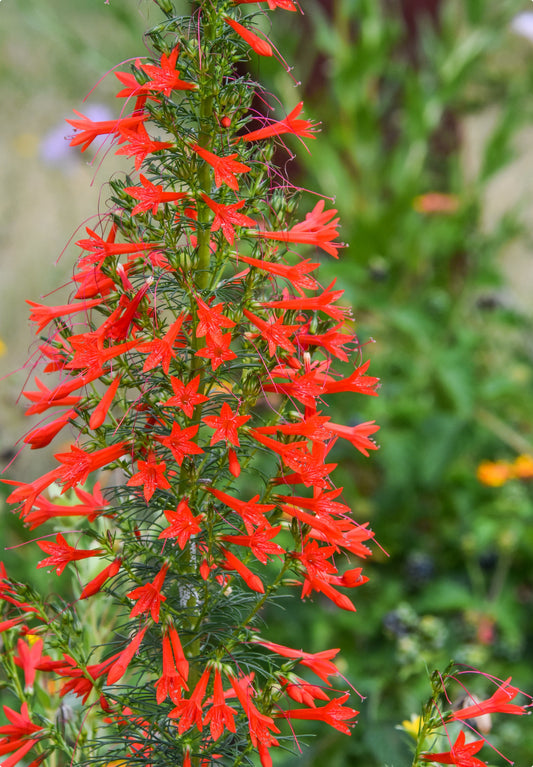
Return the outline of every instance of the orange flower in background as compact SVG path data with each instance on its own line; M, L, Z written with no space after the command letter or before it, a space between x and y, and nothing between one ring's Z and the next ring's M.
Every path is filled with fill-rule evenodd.
M477 479L483 484L492 487L499 487L503 485L512 477L511 466L510 464L504 461L493 462L485 461L478 466L477 473Z
M454 214L459 208L459 198L455 195L443 193L432 192L417 196L413 201L413 207L417 212L425 214Z
M526 454L522 454L516 458L512 466L512 470L513 476L519 479L533 479L533 456Z
M508 480L515 479L528 480L533 478L533 456L526 454L520 455L512 462L502 460L494 462L488 461L484 461L479 464L477 471L477 478L483 484L490 487L502 487Z

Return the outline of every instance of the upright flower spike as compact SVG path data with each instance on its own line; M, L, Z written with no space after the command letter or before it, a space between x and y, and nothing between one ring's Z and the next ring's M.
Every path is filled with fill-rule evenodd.
M52 307L30 303L38 334L53 322L56 329L40 347L36 384L24 393L29 413L47 416L25 439L33 449L46 445L67 426L77 434L70 447L55 454L56 466L35 480L14 481L9 501L22 505L21 518L28 528L43 530L39 546L50 556L39 563L60 572L74 561L80 599L44 616L42 601L35 607L0 586L0 595L10 611L0 628L14 634L20 662L58 677L60 697L70 692L82 699L69 723L77 737L67 739L44 709L43 696L31 702L64 763L98 762L129 767L164 767L169 762L201 767L257 761L265 767L298 720L321 720L347 734L356 715L343 689L331 696L337 649L304 651L269 642L257 614L280 596L311 597L318 592L342 610L356 609L345 592L367 581L354 558L366 559L374 532L351 516L350 502L335 485L336 443L342 437L366 455L375 448L373 422L348 427L326 415L332 393L377 395L378 379L368 375L340 288L322 286L313 249L337 257L340 249L338 215L321 200L305 217L295 212L296 195L284 200L279 170L269 159L280 136L314 137L316 124L301 117L301 102L283 119L258 125L253 105L257 84L241 70L251 50L270 57L274 48L249 27L239 1L223 7L216 1L194 7L194 21L177 16L172 0L156 0L165 18L146 34L152 56L138 56L129 70L118 72L119 94L129 112L109 121L70 120L76 132L72 143L85 151L100 136L133 165L127 181L113 176L108 212L76 244L71 303ZM32 749L34 730L2 745L12 767ZM29 659L24 634L36 630L43 641L38 667ZM92 542L81 549L67 543L72 529ZM268 0L268 9L296 10L293 0ZM316 674L321 686L297 677L295 666ZM63 493L58 503L46 494L55 482ZM353 364L349 373L335 370L336 360ZM88 664L87 648L97 645L99 656ZM47 539L49 524L62 526L52 541Z

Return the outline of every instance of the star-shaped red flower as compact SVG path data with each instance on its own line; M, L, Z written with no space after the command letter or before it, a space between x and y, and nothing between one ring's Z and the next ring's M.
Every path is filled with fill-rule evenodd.
M224 441L236 446L240 446L237 429L249 420L252 416L238 416L238 409L234 414L228 404L224 403L221 409L220 416L207 416L202 419L208 426L216 430L212 437L210 444L212 445L220 441Z

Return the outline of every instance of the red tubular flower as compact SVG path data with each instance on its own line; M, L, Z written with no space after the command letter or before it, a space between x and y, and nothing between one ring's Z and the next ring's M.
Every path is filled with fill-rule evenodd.
M80 488L74 488L75 494L82 503L73 505L54 504L42 495L38 495L34 502L35 510L23 515L24 522L31 530L39 526L50 519L62 517L78 517L82 516L87 517L88 521L92 522L104 512L109 503L103 496L100 490L100 485L97 481L94 486L92 494Z
M220 671L215 667L214 677L213 704L206 714L204 720L205 725L210 724L210 729L211 737L214 741L218 740L224 731L226 729L234 733L236 732L236 726L234 720L236 711L226 704Z
M349 391L356 392L372 396L377 396L377 389L379 382L379 378L368 376L365 375L371 360L367 360L366 362L356 368L356 370L347 378L336 381L329 379L324 382L324 394Z
M362 423L351 427L329 422L327 427L332 433L349 441L364 455L368 457L368 450L377 450L378 446L373 441L369 439L369 435L374 433L380 428L374 421Z
M318 346L322 352L327 353L345 362L348 362L348 354L344 351L343 346L353 341L356 337L352 335L345 334L337 331L342 327L342 321L339 325L320 334L311 334L304 332L298 333L297 338L298 343L304 350L311 346Z
M164 474L166 467L166 463L162 461L158 461L157 456L153 451L150 451L146 461L140 460L137 463L139 471L130 478L126 484L129 486L139 486L143 488L143 492L146 502L149 502L157 488L170 490L171 486Z
M166 374L168 374L171 360L176 357L176 348L180 348L185 345L181 340L177 340L184 320L184 315L180 314L175 322L173 322L165 334L163 338L140 344L137 347L138 351L150 353L143 366L143 372L148 372L160 364Z
M79 598L81 600L85 599L99 592L106 581L110 578L114 577L118 572L122 563L122 559L118 557L105 568L83 588Z
M63 660L56 661L44 660L39 664L38 668L43 671L52 672L67 680L62 686L59 693L61 697L70 693L82 698L82 703L85 703L91 692L97 679L104 674L109 667L120 655L120 652L100 663L87 666L86 668L79 667L74 659L67 654L63 654Z
M73 281L79 283L79 287L74 297L78 299L87 299L99 294L102 296L107 296L114 289L116 284L115 279L102 273L99 266L96 266L88 268L82 269L77 273L73 275ZM123 270L126 274L133 266L133 264L125 264Z
M107 685L113 684L120 680L125 673L129 665L140 646L148 627L146 626L139 631L118 656L109 670L107 678Z
M69 406L78 404L81 400L81 396L70 396L73 391L81 388L99 376L99 371L98 374L77 376L57 385L54 389L48 389L36 376L35 381L38 387L39 391L33 392L23 392L23 396L35 403L26 412L27 416L41 413L54 406Z
M116 151L115 154L129 156L135 158L135 169L139 170L142 164L148 155L161 150L175 147L171 142L157 141L150 138L143 124L141 124L138 129L133 131L123 127L119 127L119 131L120 135L127 143Z
M461 731L450 751L437 753L422 753L419 758L425 761L438 762L444 764L456 765L456 767L486 767L486 763L472 755L479 751L485 743L484 739L465 744L465 732Z
M259 333L249 334L249 338L261 337L267 340L270 358L276 354L278 347L291 354L296 354L296 348L289 338L299 326L297 325L283 325L283 317L278 317L270 318L268 323L247 310L243 308L243 313L261 332Z
M317 262L312 262L308 259L302 260L297 264L292 266L276 262L257 259L239 254L238 259L257 268L288 280L300 293L304 289L309 289L313 290L317 288L317 283L312 277L306 276L311 272L318 268L320 264Z
M22 515L29 512L38 496L55 481L59 478L61 469L55 469L30 483L26 483L10 480L0 480L6 484L17 486L6 499L8 503L24 503L22 511Z
M176 706L181 700L182 696L182 690L188 691L187 681L189 665L184 655L178 635L174 627L170 626L163 637L162 648L162 659L163 671L162 675L156 684L156 700L159 705L169 696Z
M47 559L42 560L37 564L37 568L51 567L55 567L59 577L68 563L96 556L100 556L104 553L102 549L84 550L77 549L68 545L62 534L57 534L55 542L38 541L37 543L41 550L50 555Z
M115 240L117 231L116 226L112 226L105 240L92 230L86 226L86 231L89 236L88 239L80 239L75 244L84 251L88 251L89 255L82 257L78 260L78 267L82 268L94 264L99 264L107 258L115 256L127 255L130 256L137 253L144 253L161 247L161 243L143 242L134 242L116 243Z
M178 704L168 715L171 718L179 718L178 727L179 735L183 735L191 726L195 725L200 732L203 728L203 701L209 679L211 668L207 667L200 678L194 690L189 699L182 699Z
M527 714L525 707L510 702L519 694L520 690L511 686L511 676L501 684L493 695L487 699L465 707L455 712L451 715L450 720L457 720L462 721L487 714L498 713L505 713L519 715Z
M84 484L90 473L117 460L129 451L130 445L126 442L120 442L90 453L73 444L70 448L70 452L53 455L62 465L59 470L58 479L63 485L62 493L78 484Z
M114 397L119 387L122 376L118 374L108 388L97 406L91 415L89 425L91 429L97 429L103 424Z
M223 363L237 358L237 355L229 348L232 338L231 333L221 334L217 337L212 335L208 337L206 346L196 352L196 356L202 357L210 360L213 371L217 370Z
M304 102L300 102L283 120L272 123L262 128L242 135L237 139L248 142L259 140L288 133L309 138L315 138L313 132L317 126L309 120L298 119L298 115L302 112Z
M13 657L15 664L23 669L25 684L25 689L32 691L37 669L42 657L43 644L43 639L34 635L28 640L34 639L33 643L32 641L25 642L21 637L17 641L17 655Z
M134 130L146 119L146 115L135 115L128 117L104 121L93 121L83 115L76 110L72 110L82 119L71 119L65 120L78 131L70 141L70 146L82 145L81 152L85 151L98 136L111 134L115 136L119 135L120 128Z
M127 187L123 190L139 202L131 211L131 216L151 210L153 215L156 216L160 203L177 202L187 196L186 193L178 192L165 192L162 185L155 185L151 182L142 174L139 176L142 186L137 186Z
M166 601L166 597L160 593L169 567L167 563L164 563L152 582L137 587L130 592L125 596L137 602L131 611L130 616L132 618L138 615L150 612L152 618L155 623L159 623L159 618L161 603Z
M198 87L195 83L183 81L179 77L179 72L176 68L177 59L179 54L179 46L175 46L169 55L162 53L159 66L148 64L137 64L138 68L149 77L149 82L141 84L136 81L133 75L126 73L116 73L117 78L128 87L116 95L120 97L128 97L132 95L162 93L169 99L172 90L193 90Z
M324 201L320 200L311 212L307 214L303 222L298 223L289 230L283 231L259 231L254 233L261 238L275 240L286 243L298 243L315 245L334 257L338 259L338 251L342 244L332 242L338 235L338 218L331 220L337 211L335 210L324 211Z
M203 200L215 214L211 229L212 233L222 228L222 232L229 244L234 244L235 234L234 226L256 227L257 223L253 219L238 212L245 204L245 200L238 201L235 203L228 205L217 203L205 194L202 195Z
M94 371L93 378L100 377L103 371L104 366L116 357L121 355L138 345L138 341L134 339L130 341L116 345L104 348L104 344L105 336L100 332L96 331L69 337L69 341L74 351L74 354L69 362L64 367L69 370L74 369L80 369L88 371Z
M214 445L221 440L236 446L240 445L238 434L238 428L251 419L251 416L238 416L238 409L234 414L227 402L224 402L220 412L220 416L207 416L202 419L209 427L215 429L215 432L211 438L210 445Z
M353 724L353 720L359 712L351 708L342 706L349 696L349 692L337 699L332 700L324 706L301 709L295 709L278 712L276 716L288 719L297 719L323 721L345 734L350 735L351 731L345 722L347 721Z
M185 384L178 378L171 376L170 381L175 395L163 403L165 407L175 406L181 408L187 417L192 418L195 405L205 403L210 398L197 392L200 384L200 375L196 375L192 380Z
M41 737L31 737L43 732L43 728L31 722L28 711L28 705L25 701L21 707L20 714L7 706L3 706L4 713L10 723L11 724L0 726L0 749L0 757L11 752L11 756L2 761L2 767L13 767L20 761L22 761L25 756L38 741Z
M48 424L34 429L24 437L24 442L30 445L30 449L39 449L48 445L65 426L76 418L78 414L75 410L69 410L62 415Z
M228 17L224 17L224 21L233 28L234 31L259 55L269 57L273 55L273 50L269 43L267 42L235 20Z
M255 430L250 430L251 436L266 447L279 454L284 464L290 468L296 470L296 474L284 477L284 482L302 482L308 487L325 488L328 484L327 477L338 464L324 464L322 456L315 455L308 450L306 441L282 443L268 437Z
M261 713L253 703L250 681L248 677L237 678L229 675L228 678L247 717L251 741L253 746L258 749L262 767L271 767L272 763L268 750L270 747L279 745L278 740L271 734L280 732L276 726L272 718Z
M316 707L315 699L329 701L329 697L325 691L320 687L311 684L291 673L288 677L280 676L279 678L287 695L300 704L304 704L312 708Z
M189 455L196 455L204 453L203 449L190 439L196 435L200 425L189 426L182 429L177 422L173 422L171 433L167 436L156 436L157 441L169 449L179 466L181 466L185 457Z
M207 304L197 295L196 299L198 315L198 324L195 331L197 337L201 337L206 336L209 340L214 341L222 337L221 328L232 328L236 324L222 313L223 305L222 303L211 306Z
M322 593L326 596L338 607L347 611L355 612L356 608L347 596L337 591L331 584L330 577L320 578L306 574L304 584L302 591L302 598L309 595L313 590Z
M290 11L296 11L297 9L295 4L290 0L266 0L268 5L269 10L274 10L278 7ZM235 5L243 4L260 1L259 2L263 0L234 0Z
M327 650L316 653L310 653L293 649L276 643L261 639L255 639L254 642L276 653L281 656L297 660L303 665L309 668L327 684L331 686L328 680L328 676L335 676L339 673L337 668L331 660L339 652L339 648Z
M232 496L213 487L206 487L205 489L216 497L220 501L240 515L245 525L247 531L250 535L257 526L263 525L265 521L264 515L275 508L275 504L259 504L259 495L255 496L248 501L243 501Z
M274 555L283 556L285 550L278 544L274 543L271 539L279 534L282 526L272 527L265 521L262 526L257 528L251 535L224 535L220 538L227 542L243 546L248 547L257 558L265 565L268 560L268 555Z
M185 681L188 679L189 669L189 663L185 656L178 634L174 626L170 623L168 630L168 637L170 640L175 664L176 668Z
M194 143L191 147L203 160L212 166L214 172L215 184L217 188L224 184L235 191L238 191L238 183L236 175L250 171L250 167L235 160L238 155L237 153L224 157L220 157Z
M184 549L191 536L195 535L201 532L201 528L199 523L203 518L203 514L194 516L188 504L188 498L185 498L180 501L176 510L165 509L164 513L166 518L170 525L160 533L159 539L176 539L180 548Z
M7 631L23 622L25 620L25 616L21 616L16 618L10 619L4 621L0 621L0 634L5 631Z
M131 300L124 295L121 297L118 308L106 319L101 328L101 332L108 338L119 341L126 339L138 313L138 307L152 282L152 278L149 278Z
M329 316L336 320L344 320L348 310L343 307L332 306L343 294L344 290L335 291L331 290L337 280L334 280L320 295L312 297L285 298L277 301L263 302L262 306L266 307L309 311L322 311Z
M224 558L220 565L223 569L230 570L236 570L250 589L259 593L266 593L261 579L255 574L237 557L228 550L221 547L221 552Z
M30 321L37 323L38 327L36 333L39 334L49 322L57 318L62 318L68 315L87 310L102 303L102 298L75 304L68 304L50 307L28 300L25 301L31 308Z

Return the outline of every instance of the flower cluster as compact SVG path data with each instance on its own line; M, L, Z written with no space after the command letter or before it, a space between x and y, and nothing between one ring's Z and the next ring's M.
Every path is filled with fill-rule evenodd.
M372 530L354 519L332 477L336 440L346 440L365 456L374 449L375 422L341 425L326 414L331 394L359 394L376 396L378 380L367 373L340 289L318 283L318 262L301 256L299 250L339 257L337 212L320 199L306 215L296 215L296 195L272 162L274 144L292 136L311 139L316 125L301 117L302 103L280 119L256 118L251 104L260 87L237 70L236 62L249 55L272 56L272 48L237 6L205 0L189 18L176 17L171 1L159 0L166 19L147 35L159 55L137 60L131 72L118 72L120 112L116 119L96 121L77 113L71 144L84 151L101 138L135 163L135 176L113 181L109 208L79 241L70 302L55 307L28 301L39 337L43 374L23 395L29 402L27 414L43 417L24 439L35 450L75 430L76 440L56 454L54 468L31 482L12 481L10 499L31 531L51 522L55 530L37 542L45 556L37 566L57 572L76 567L80 581L77 603L50 616L50 606L29 598L2 573L3 629L13 662L24 670L24 690L14 665L6 670L23 705L19 713L6 709L11 722L0 745L10 767L34 750L36 765L54 748L77 762L174 765L236 764L256 750L263 767L271 765L270 750L290 736L292 720L320 720L348 735L358 712L348 704L348 692L335 693L331 679L337 677L336 648L315 652L274 643L257 621L262 607L280 591L296 587L301 597L329 600L343 610L355 611L350 592L367 581L357 561L368 556ZM68 693L81 701L75 738L37 714L33 720L27 702L37 673L53 676L60 699ZM269 9L298 10L290 0L269 0ZM99 647L92 647L89 626L99 623Z

